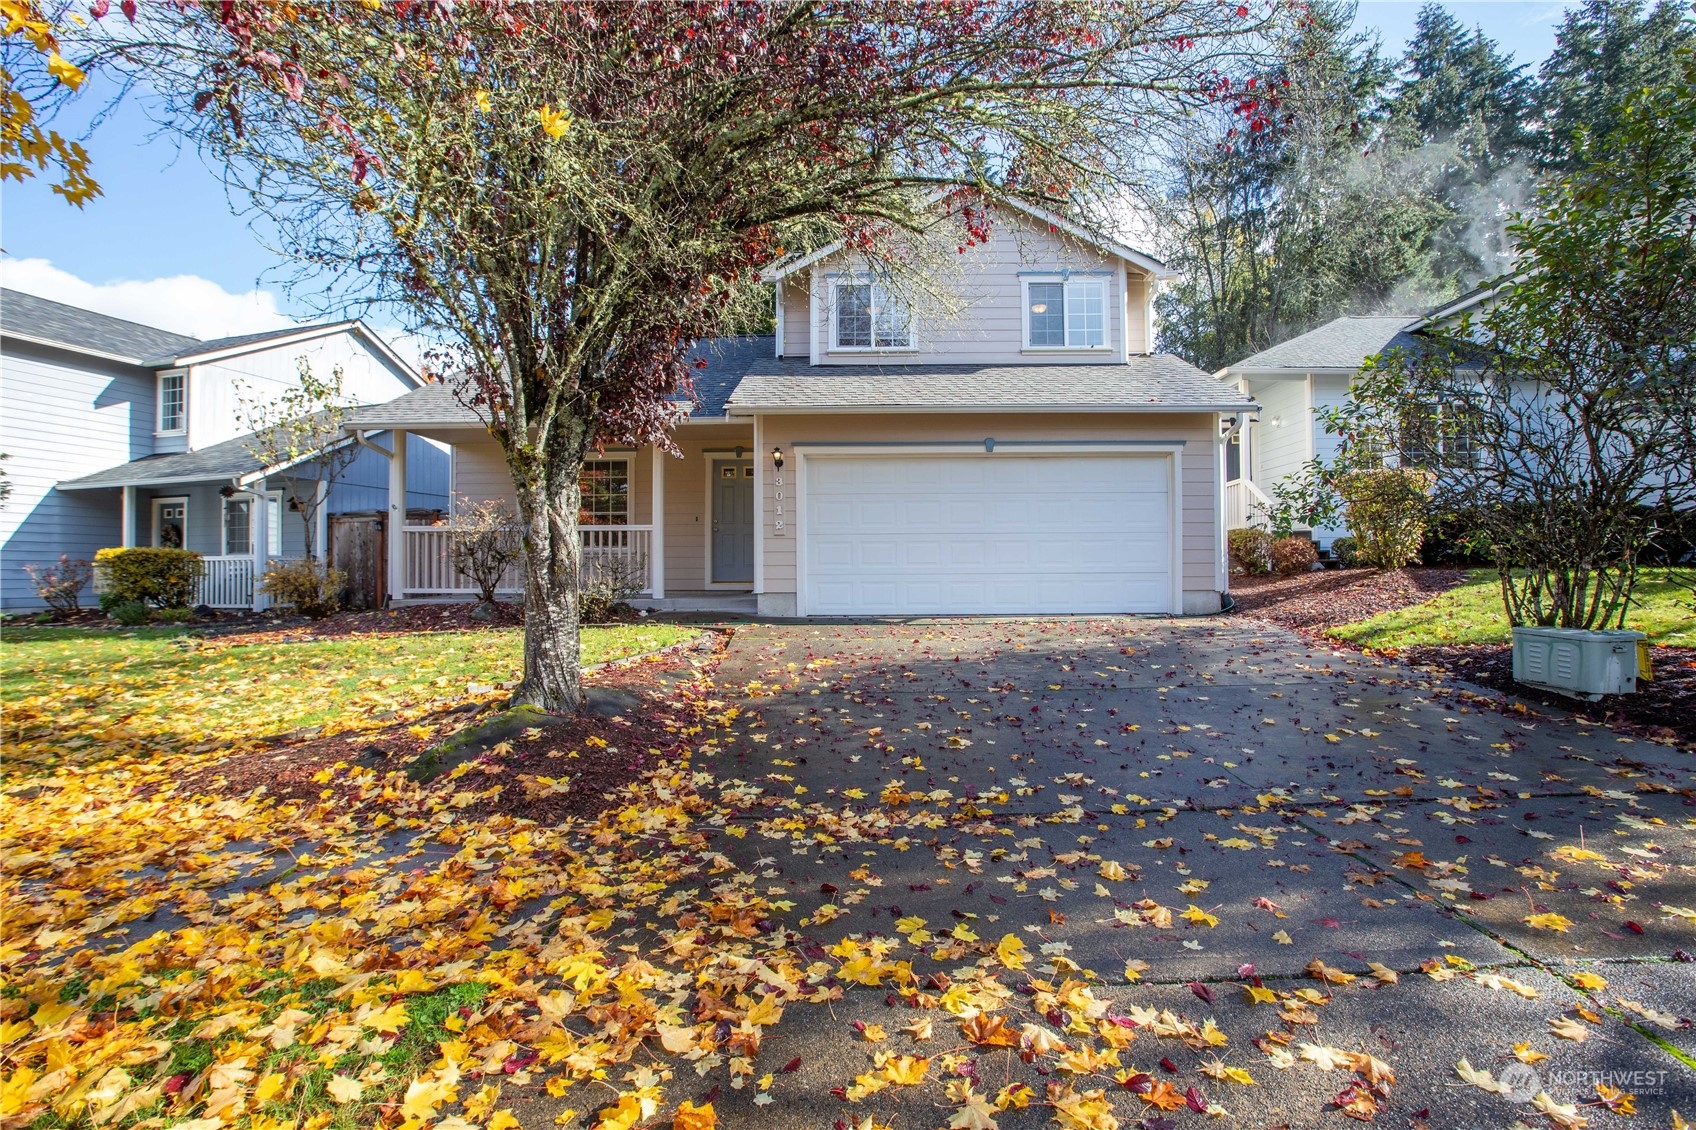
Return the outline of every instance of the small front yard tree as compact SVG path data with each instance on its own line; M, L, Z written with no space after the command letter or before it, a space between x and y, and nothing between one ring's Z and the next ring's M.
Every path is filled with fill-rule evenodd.
M246 382L235 382L238 424L250 433L244 443L250 454L284 486L286 509L301 517L306 558L314 561L325 548L317 544L318 517L328 503L328 489L341 479L360 453L342 428L354 406L343 392L343 370L336 366L329 378L316 377L307 358L297 361L297 383L275 399L264 399Z
M1252 130L1268 123L1267 88L1233 84L1275 8L1206 1L1010 3L963 0L920 5L875 0L751 3L274 3L145 7L140 31L106 35L102 50L164 91L178 127L198 138L276 229L288 254L362 285L361 295L403 308L415 329L449 344L439 361L505 453L524 534L525 674L514 700L561 712L578 707L578 479L585 456L604 443L667 443L677 396L689 394L688 348L718 331L762 264L835 237L876 256L889 233L935 230L934 193L965 189L948 208L963 246L986 236L985 199L1016 195L1062 209L1128 174L1200 105L1225 100Z
M1331 413L1327 427L1343 436L1339 465L1398 464L1430 476L1429 511L1444 517L1463 539L1495 560L1507 613L1512 624L1594 628L1624 625L1640 554L1662 524L1696 503L1696 444L1690 424L1696 409L1696 99L1696 61L1687 60L1681 82L1634 96L1615 135L1585 141L1582 169L1548 184L1511 230L1521 255L1520 267L1485 313L1430 332L1426 348L1379 357L1358 375L1352 405Z

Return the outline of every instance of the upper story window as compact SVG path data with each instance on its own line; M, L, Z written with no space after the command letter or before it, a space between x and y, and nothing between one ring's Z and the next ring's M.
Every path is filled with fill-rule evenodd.
M159 433L179 433L186 430L186 371L161 373L158 379L158 422L157 429Z
M848 279L834 281L832 288L833 336L832 348L838 350L906 349L911 347L911 315L906 303L885 284L870 280Z
M1040 349L1098 349L1106 347L1106 281L1098 278L1068 278L1057 276L1051 279L1030 279L1025 282L1026 347Z

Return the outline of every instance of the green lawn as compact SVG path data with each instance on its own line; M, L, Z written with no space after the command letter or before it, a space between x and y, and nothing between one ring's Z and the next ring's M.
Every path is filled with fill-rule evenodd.
M8 628L0 639L0 694L7 706L3 745L11 752L44 744L72 754L119 738L162 750L204 741L257 737L305 726L356 727L378 715L405 715L465 696L470 686L492 687L520 677L522 634L518 629L360 636L300 641L208 639L174 627L120 632L63 628ZM584 628L582 635L584 665L657 650L693 637L695 630L663 623Z
M1490 570L1477 570L1459 587L1423 603L1331 629L1328 634L1363 646L1381 649L1428 645L1507 643L1512 639L1496 574ZM1667 569L1642 569L1625 626L1646 633L1654 643L1672 646L1696 646L1696 612L1691 611L1692 592L1671 582Z

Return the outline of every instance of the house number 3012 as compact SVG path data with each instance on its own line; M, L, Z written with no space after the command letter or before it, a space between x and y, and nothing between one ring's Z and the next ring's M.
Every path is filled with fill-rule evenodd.
M783 488L785 481L781 474L776 474L774 480L774 536L782 536L786 525L783 501L785 496Z

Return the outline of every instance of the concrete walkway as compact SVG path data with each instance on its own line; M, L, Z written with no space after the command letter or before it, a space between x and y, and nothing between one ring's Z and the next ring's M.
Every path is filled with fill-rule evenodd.
M1142 1018L1122 1064L1227 1111L1229 1126L1342 1126L1359 1077L1302 1046L1370 1053L1395 1072L1371 1102L1379 1126L1559 1125L1529 1102L1596 1104L1598 1080L1636 1094L1635 1118L1591 1104L1566 1117L1597 1125L1669 1126L1674 1108L1696 1119L1696 789L1696 757L1565 719L1507 711L1393 663L1311 647L1286 630L1245 620L1054 620L741 625L717 674L718 695L744 709L705 768L747 784L749 801L713 845L795 906L788 921L824 950L848 937L910 937L915 918L931 940L905 949L928 992L942 994L964 961L948 945L956 927L985 940L1013 934L1029 946L1027 997L1070 976L1091 981L1111 1017ZM1036 1077L1005 1048L961 1043L957 1017L940 1012L931 1042L900 1032L919 1017L882 986L850 986L816 1025L774 1029L760 1062L802 1061L759 1110L752 1089L719 1099L723 1124L827 1127L848 1116L915 1128L946 1124L958 1108L936 1088L891 1087L848 1105L839 1089L883 1053L939 1056L957 1083L988 1094L1027 1077L1037 1092L1068 1076ZM1101 1096L1121 1125L1205 1120L1147 1103L1148 1082L1132 1081ZM995 1114L1001 1127L1044 1125L1056 1111L1037 1102ZM1459 1060L1513 1083L1508 1097L1462 1082ZM1174 1039L1148 1018L1166 1008L1190 1026ZM1308 974L1314 960L1359 978L1343 986ZM1247 1070L1254 1086L1215 1078L1220 1064ZM892 1038L868 1044L854 1021L884 1026ZM1276 1003L1254 1003L1255 980L1286 995ZM1196 1037L1210 1017L1226 1040Z

